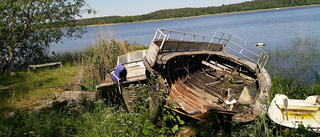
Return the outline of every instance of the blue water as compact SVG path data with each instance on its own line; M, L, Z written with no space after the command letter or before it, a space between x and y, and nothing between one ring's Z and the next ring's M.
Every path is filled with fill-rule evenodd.
M63 44L60 43L56 44L51 44L50 51L55 51L55 52L79 50L95 43L96 35L102 32L108 37L108 28L112 29L118 39L132 43L142 44L148 46L153 38L157 28L164 28L178 31L198 34L206 36L206 41L210 41L210 40L216 31L220 31L233 34L254 44L262 42L266 44L266 48L272 49L290 44L291 40L297 37L320 37L320 6L314 6L312 7L308 7L294 8L275 10L259 11L240 13L229 14L208 16L191 18L169 20L148 22L101 26L95 27L89 27L83 28L89 32L85 33L81 39L71 39L63 38Z

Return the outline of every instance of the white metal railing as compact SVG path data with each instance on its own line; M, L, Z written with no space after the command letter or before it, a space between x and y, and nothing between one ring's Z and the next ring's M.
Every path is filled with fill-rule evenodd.
M236 55L234 56L242 57L254 63L256 63L259 68L259 69L264 68L269 58L269 57L265 51L261 48L254 45L236 36L235 35L222 32L216 32L212 38L208 45L208 48L212 43L216 44L220 44L224 46L223 47L224 52L227 52L226 48L227 48L239 55L241 56ZM204 42L205 37L204 35L200 35L189 33L187 33L159 28L156 32L154 38L154 40L162 40L160 47L160 51L162 50L164 45L165 41L170 39L183 41L200 42ZM178 36L179 37L175 37L173 36ZM179 35L181 35L180 39ZM189 39L187 38L185 37L189 37ZM203 49L205 50L209 49L207 48L208 49Z
M197 39L196 38L200 37L201 38L199 42L203 42L205 37L204 35L193 34L191 33L186 33L177 31L169 30L161 28L162 29L158 28L155 34L154 39L155 41L155 39L160 40L162 39L162 42L160 46L160 50L162 49L165 41L168 40L173 37L176 36L182 35L180 39L180 41L189 41L193 42ZM190 36L191 36L191 40L190 38L188 39L185 37ZM176 37L175 39L177 39Z
M261 48L246 41L232 34L230 34L222 32L216 32L212 38L210 42L210 43L214 43L221 44L224 46L224 52L227 52L226 49L227 48L236 53L240 55L246 59L257 64L259 68L264 68L269 58L268 54Z

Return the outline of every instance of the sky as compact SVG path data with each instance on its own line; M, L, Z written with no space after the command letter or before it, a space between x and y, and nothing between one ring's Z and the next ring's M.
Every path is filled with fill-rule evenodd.
M221 6L222 4L226 5L234 3L239 3L247 1L251 1L249 0L86 0L86 3L90 5L91 8L96 10L98 14L89 14L91 15L85 14L84 13L83 18L101 17L108 16L128 16L145 14L159 10L164 9L172 9L190 7L202 7L217 6Z

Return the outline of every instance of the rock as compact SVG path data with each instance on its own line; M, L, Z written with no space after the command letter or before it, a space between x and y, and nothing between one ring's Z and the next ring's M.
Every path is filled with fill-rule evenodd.
M51 107L52 106L52 102L54 102L54 100L50 99L44 99L46 100L42 100L41 103L42 106Z
M61 102L64 101L73 101L71 100L80 101L86 100L93 101L97 101L97 100L102 98L100 94L94 92L78 91L64 91L66 92L62 92L57 98L57 101Z
M15 112L9 112L8 117L8 118L13 117L15 116Z
M34 109L33 109L36 114L40 113L41 110L49 108L50 107L44 106L36 106L38 107L34 107Z
M48 99L40 101L42 102L40 106L37 106L33 108L33 110L36 114L40 113L40 111L44 109L51 108L53 105L53 103L66 103L65 105L69 103L67 102L78 101L82 101L86 100L91 101L97 101L100 99L102 99L102 96L99 94L94 92L78 91L65 91L56 95L57 96L55 100Z

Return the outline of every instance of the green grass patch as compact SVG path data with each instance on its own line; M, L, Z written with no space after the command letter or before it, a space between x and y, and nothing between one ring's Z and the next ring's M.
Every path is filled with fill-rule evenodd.
M17 116L2 121L0 125L0 136L18 136L16 137L25 136L116 136L114 137L123 136L158 136L159 131L151 121L150 112L146 111L138 113L132 113L128 114L123 108L111 108L102 101L93 103L84 101L86 102L77 102L70 106L57 106L52 109L43 112L39 114L30 114L23 112L15 114Z
M15 110L22 110L26 109L27 110L32 108L39 100L53 97L53 92L56 88L70 84L74 79L76 75L76 70L77 70L75 66L68 65L64 65L63 68L48 68L31 70L30 72L17 72L11 75L5 75L0 77L0 88L2 92L0 94L1 99L0 100L1 104L0 108L2 116L6 113Z

